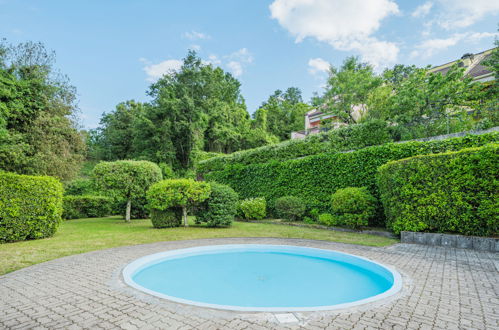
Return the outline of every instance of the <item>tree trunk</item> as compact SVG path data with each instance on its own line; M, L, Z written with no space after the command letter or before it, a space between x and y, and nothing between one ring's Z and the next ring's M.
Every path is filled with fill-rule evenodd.
M184 226L184 227L188 227L187 209L188 208L184 206L183 209Z
M125 221L128 222L130 222L131 216L131 200L130 198L127 202L126 211Z

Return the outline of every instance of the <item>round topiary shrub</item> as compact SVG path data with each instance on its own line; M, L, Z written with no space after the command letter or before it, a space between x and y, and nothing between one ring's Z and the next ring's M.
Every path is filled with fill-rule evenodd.
M278 198L275 202L275 208L277 215L283 219L292 221L301 220L305 213L306 209L306 205L303 200L297 197L293 196L283 196L285 197Z
M96 165L93 170L92 175L98 188L102 189L119 201L125 201L126 205L125 209L125 219L128 223L131 219L132 205L133 202L143 200L149 187L154 183L162 180L162 173L160 168L154 162L144 161L121 160L113 162L101 162Z
M210 183L211 189L210 197L200 204L196 209L196 223L206 223L208 227L223 227L230 226L237 212L238 200L238 194L229 186L217 183Z
M251 220L259 220L265 218L266 214L266 202L265 198L260 197L258 198L251 198L243 200L239 204L239 212L244 219Z
M188 226L187 217L187 208L197 206L197 204L205 200L210 196L211 188L209 184L205 182L196 181L192 179L171 179L158 182L151 186L147 193L148 206L152 212L152 210L158 210L163 211L175 207L180 207L182 210L184 222L184 226Z
M374 217L376 209L376 199L368 192L366 188L349 187L347 188L337 190L332 196L331 201L332 210L337 220L337 225L344 225L351 228L358 228L362 226L367 226L370 219Z
M61 183L53 177L20 175L12 173L0 172L0 242L8 242L49 237L55 233L61 221L63 188Z
M333 214L327 213L323 213L318 215L318 222L321 224L328 226L333 226L337 225L337 218L332 215Z
M151 209L151 220L153 227L158 228L167 228L180 227L182 220L182 207L173 207L165 210Z

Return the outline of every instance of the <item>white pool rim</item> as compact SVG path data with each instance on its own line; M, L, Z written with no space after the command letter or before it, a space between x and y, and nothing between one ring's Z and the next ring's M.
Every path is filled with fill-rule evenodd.
M323 311L344 309L380 301L396 294L402 289L402 278L398 271L391 267L366 258L334 250L322 249L291 245L239 244L228 244L226 245L214 245L172 250L153 254L142 257L130 263L124 268L122 273L124 281L126 284L138 290L157 297L179 303L209 308L225 310L251 312L287 312L310 311ZM135 273L145 268L164 261L201 254L229 251L233 252L244 251L290 252L294 250L302 255L309 256L327 255L332 253L348 257L349 262L356 259L360 261L368 262L383 268L393 276L393 284L390 289L379 294L363 299L358 300L351 302L325 306L289 307L253 307L213 304L190 300L167 295L144 287L136 283L132 278Z

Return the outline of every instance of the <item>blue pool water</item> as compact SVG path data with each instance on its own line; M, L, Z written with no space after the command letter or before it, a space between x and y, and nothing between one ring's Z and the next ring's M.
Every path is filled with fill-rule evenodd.
M143 258L129 265L125 271L125 280L134 286L147 292L178 301L216 307L245 310L294 310L322 309L365 300L385 293L394 287L395 280L394 273L383 266L358 257L333 251L289 246L257 245L224 245L226 246L205 247L172 251Z

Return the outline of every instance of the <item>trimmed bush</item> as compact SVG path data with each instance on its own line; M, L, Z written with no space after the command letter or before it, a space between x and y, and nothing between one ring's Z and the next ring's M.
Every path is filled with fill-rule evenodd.
M52 236L56 231L61 221L63 188L61 183L56 178L45 176L30 176L4 172L0 172L0 242L10 242L31 239L38 239Z
M376 199L368 192L366 188L347 187L347 188L337 190L331 197L331 209L337 219L335 220L337 225L344 225L351 228L357 228L368 225L370 219L374 218L376 207Z
M335 226L339 223L337 223L337 218L332 215L333 214L327 213L323 213L318 216L318 222L324 225L329 226Z
M292 221L301 220L304 215L306 210L306 206L304 202L300 198L293 196L283 196L285 197L278 198L275 202L275 209L278 216L283 219Z
M283 196L300 196L310 208L316 208L321 212L329 212L331 195L339 189L350 187L366 187L371 194L377 198L379 195L375 178L378 167L390 161L418 155L457 150L473 146L481 146L499 138L499 132L480 135L470 135L463 137L437 141L423 142L414 141L403 143L391 143L379 146L368 147L357 151L345 153L327 153L281 162L270 162L262 164L244 165L239 164L226 166L225 170L210 172L205 175L206 179L229 185L238 193L241 198L264 197L272 208L276 199ZM378 203L376 221L369 225L383 225L384 216L380 203ZM269 209L269 214L274 215L274 209Z
M179 207L183 210L184 226L188 226L187 217L187 208L197 206L197 204L205 200L210 196L211 188L209 184L205 182L194 181L193 179L172 179L160 181L151 186L147 193L148 207L152 210L166 210L175 207Z
M251 198L240 201L239 206L240 213L244 219L251 220L260 220L266 217L266 202L265 198Z
M498 154L499 148L497 144L482 147L431 155L418 156L391 162L380 167L377 180L387 220L387 227L393 230L397 234L404 230L414 231L449 232L480 236L495 235L499 232L499 159Z
M89 195L77 196L67 195L63 197L63 219L73 219L84 218L101 217L106 216L111 214L113 201L110 197Z
M195 216L196 214L196 223L206 223L208 227L223 227L230 226L236 214L238 205L238 194L231 188L229 186L216 183L210 183L211 191L210 197L201 203L196 209Z
M162 176L161 170L155 163L147 161L142 161L123 160L112 162L100 162L94 168L92 174L97 186L118 201L126 201L125 214L125 219L128 223L131 218L131 214L132 202L144 201L145 196L148 189L152 184L161 180Z
M154 228L168 228L179 227L182 222L182 207L173 207L168 209L163 210L153 209L151 211L151 221Z

